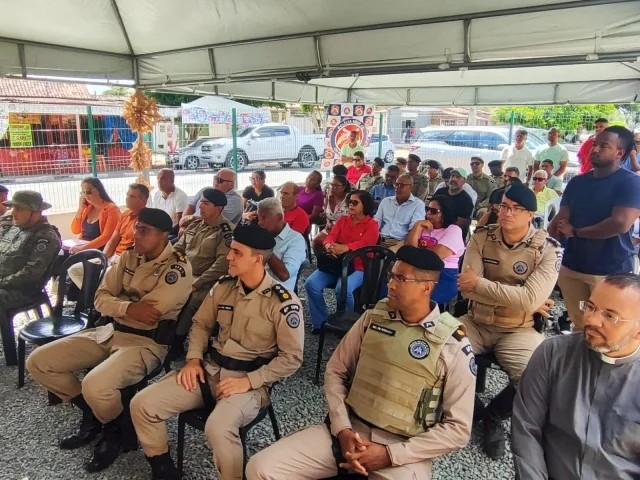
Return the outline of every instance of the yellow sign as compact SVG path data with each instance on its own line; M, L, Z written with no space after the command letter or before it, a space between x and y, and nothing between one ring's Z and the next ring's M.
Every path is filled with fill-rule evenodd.
M9 115L9 120L11 124L32 124L41 125L41 115L37 114L12 113L11 113Z
M10 143L11 148L33 147L32 129L30 124L10 124L8 131L9 131Z

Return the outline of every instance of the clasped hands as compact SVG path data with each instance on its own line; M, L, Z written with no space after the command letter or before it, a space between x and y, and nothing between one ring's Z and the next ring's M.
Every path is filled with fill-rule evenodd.
M349 248L345 245L338 244L334 243L329 243L324 245L324 249L325 251L329 256L336 257L345 253L349 251Z
M386 446L364 440L357 433L350 429L344 429L338 435L338 439L340 443L342 453L346 461L340 464L340 467L365 476L371 472L383 469L392 465Z
M182 386L185 390L193 392L198 388L198 383L205 383L205 373L202 367L199 359L192 358L188 360L183 368L179 370L176 376L177 384ZM223 399L235 394L247 393L252 388L248 376L242 377L230 377L220 381L215 388L215 395L217 400Z

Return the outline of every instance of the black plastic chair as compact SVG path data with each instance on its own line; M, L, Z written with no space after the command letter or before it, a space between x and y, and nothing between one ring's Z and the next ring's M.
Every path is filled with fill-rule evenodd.
M382 286L387 281L387 273L391 265L396 259L395 253L383 246L375 245L361 248L351 252L344 256L342 264L341 290L340 296L337 300L337 312L329 315L326 322L322 325L319 340L316 369L315 384L319 383L320 370L323 354L323 350L326 334L331 333L339 337L344 336L358 319L364 311L374 306L380 299ZM357 295L354 295L354 312L346 312L347 282L349 265L356 257L361 258L364 266L363 282Z
M486 354L475 355L475 361L477 369L476 384L476 393L485 393L486 383L487 369L504 370L500 365L493 353L488 353Z
M71 335L93 326L94 306L94 299L96 291L103 278L108 265L107 259L101 251L95 250L87 250L68 257L63 263L58 285L57 301L51 316L45 317L30 323L21 330L18 337L18 371L19 375L18 387L22 387L24 383L25 357L26 341L40 346ZM65 297L67 292L67 285L66 278L68 269L73 265L81 262L85 271L79 297L72 315L65 315L63 311ZM93 259L98 259L101 263L90 262Z
M310 224L304 233L303 236L306 246L308 260L311 265L312 263L312 253L310 235L311 235L312 225Z
M2 342L6 365L9 366L14 366L18 364L18 358L15 337L13 319L17 314L34 311L39 320L44 316L42 310L41 305L47 305L50 314L53 310L47 292L43 290L29 303L6 311L7 323L0 324L0 335L2 338Z
M205 408L201 408L181 413L178 418L178 434L177 457L177 468L182 476L184 461L184 448L185 426L188 425L200 431L204 431L207 419L212 412ZM250 430L264 419L268 415L270 419L276 441L281 438L275 412L271 401L266 407L261 408L255 419L245 426L240 428L239 433L243 450L243 479L246 478L244 474L247 462L247 457L246 438ZM268 391L272 393L272 387Z

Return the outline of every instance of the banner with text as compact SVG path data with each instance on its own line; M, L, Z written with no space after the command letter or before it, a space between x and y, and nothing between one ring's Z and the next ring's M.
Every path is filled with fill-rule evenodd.
M348 143L350 133L354 131L358 133L358 142L362 147L365 154L368 146L374 123L374 105L369 105L354 103L348 103L344 104L331 104L328 106L327 119L327 127L325 132L324 151L324 158L321 165L323 169L331 169L336 163L340 163L342 147Z
M190 106L182 103L182 124L222 124L231 125L232 119L232 115L231 111L219 111L221 110L197 106ZM266 123L270 121L270 114L268 110L264 109L258 112L238 112L236 118L238 126L246 126Z

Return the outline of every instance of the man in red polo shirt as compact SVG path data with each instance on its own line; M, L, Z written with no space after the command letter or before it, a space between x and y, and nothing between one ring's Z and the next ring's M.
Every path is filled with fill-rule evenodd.
M608 120L604 118L598 118L594 125L595 133L584 142L577 154L580 165L580 170L579 174L585 174L592 170L593 166L590 159L590 154L595 137L599 133L609 126Z
M304 235L309 225L309 218L307 214L302 208L297 205L297 199L300 189L298 185L293 182L287 182L281 186L280 191L281 202L284 212L284 221L289 225L291 229L303 235Z
M347 168L347 173L346 178L352 185L356 185L363 174L371 173L371 167L365 164L364 158L364 154L362 151L354 152L353 159L353 164Z

